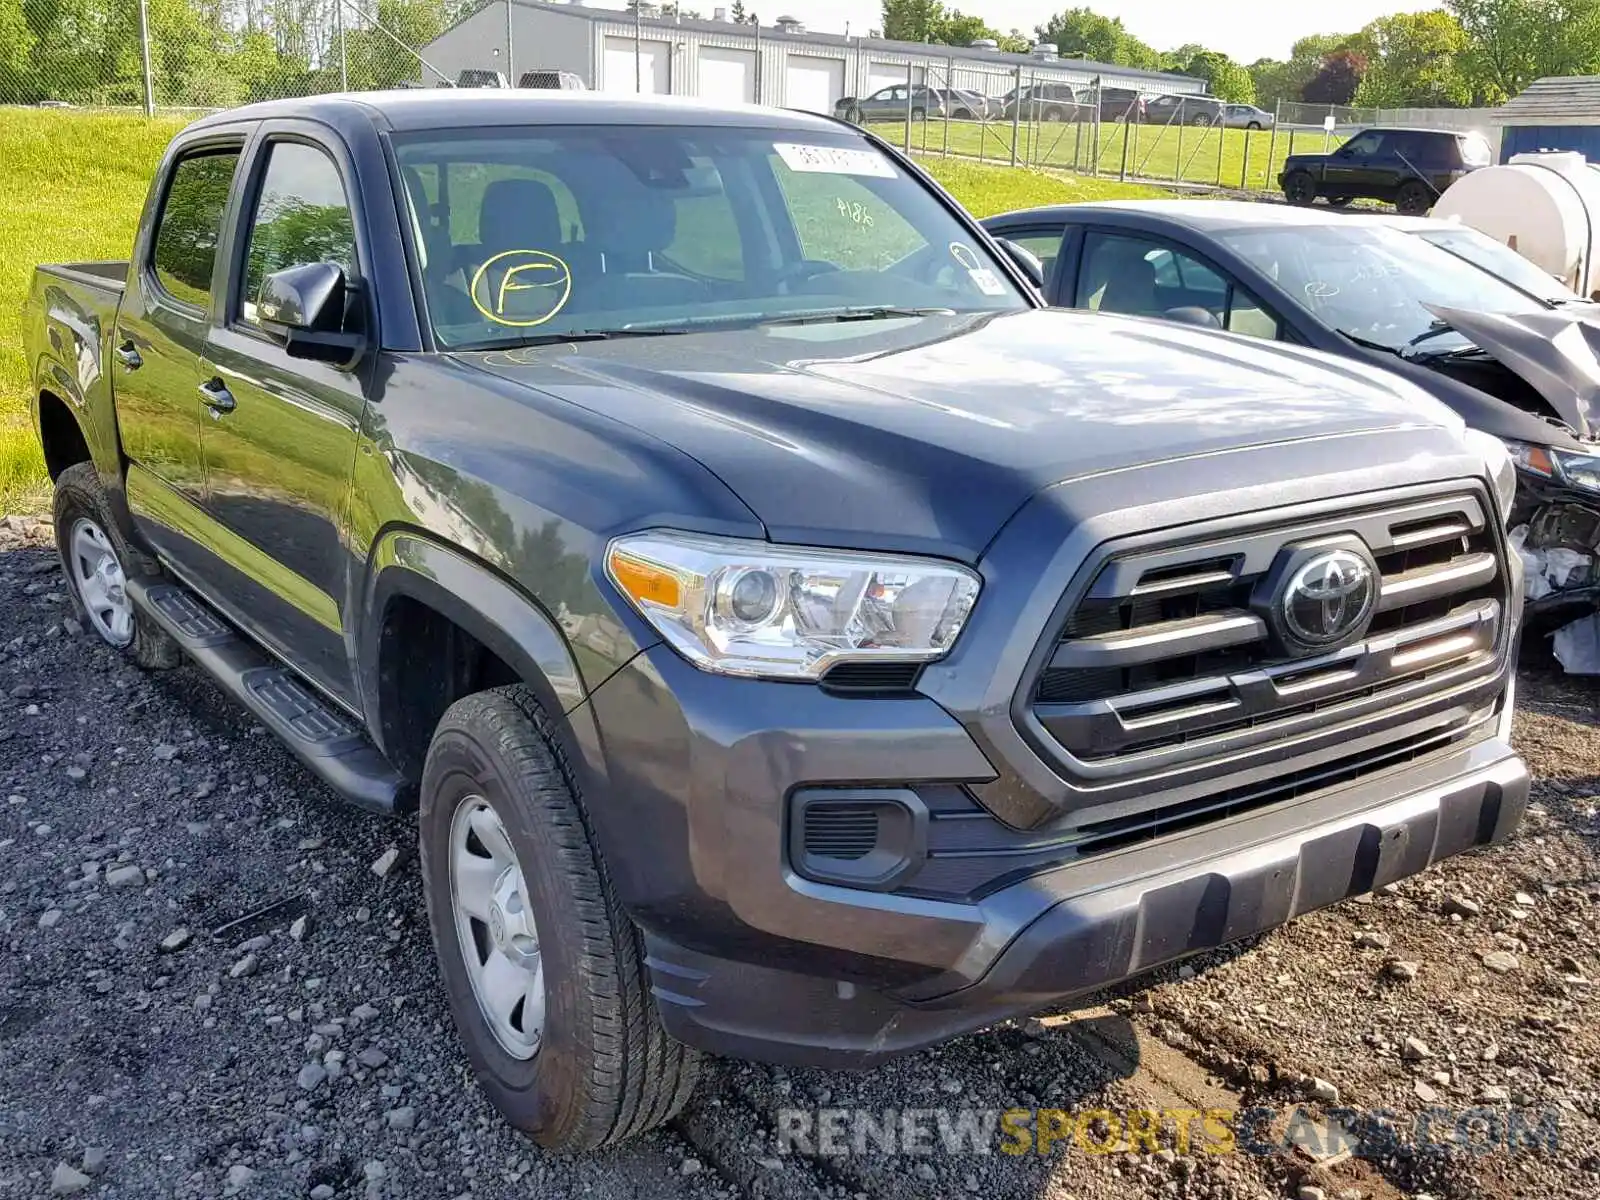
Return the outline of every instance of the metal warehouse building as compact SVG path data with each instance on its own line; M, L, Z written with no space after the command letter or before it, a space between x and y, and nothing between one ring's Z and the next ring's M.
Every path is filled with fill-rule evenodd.
M949 47L806 32L797 22L782 19L773 27L757 27L724 19L682 20L626 12L521 0L500 0L476 11L420 50L423 61L449 81L465 70L497 71L514 81L533 69L572 72L596 90L696 96L726 102L754 102L826 113L845 95L865 96L898 82L960 88L1000 97L1020 82L1094 83L1154 92L1204 93L1204 80L1075 60L1003 53L982 47Z
M1537 81L1498 110L1492 121L1501 128L1500 159L1505 163L1514 154L1544 150L1580 151L1592 162L1600 162L1600 76L1582 77L1549 77Z

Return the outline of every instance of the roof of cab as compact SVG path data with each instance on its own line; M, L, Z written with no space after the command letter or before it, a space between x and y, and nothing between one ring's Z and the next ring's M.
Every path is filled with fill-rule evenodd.
M438 88L331 94L260 102L212 114L188 128L195 130L242 121L303 118L337 125L361 117L377 127L402 131L531 125L703 125L823 131L848 129L842 122L811 113L749 105L732 105L676 96L625 95L562 90Z
M1085 212L1114 213L1148 217L1199 232L1256 228L1329 226L1353 221L1375 222L1407 229L1450 227L1448 222L1418 217L1402 217L1386 213L1347 213L1329 209L1306 208L1264 202L1215 200L1167 200L1092 201L1037 208L1004 214L1007 224L1023 216L1051 220L1083 220Z

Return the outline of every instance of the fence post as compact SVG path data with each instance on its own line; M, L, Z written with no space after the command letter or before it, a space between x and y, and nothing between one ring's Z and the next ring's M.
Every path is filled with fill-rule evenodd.
M950 126L952 115L947 107L944 124L943 157L948 158L950 149ZM947 58L944 87L948 93L954 89L954 56Z
M1219 140L1216 173L1216 186L1222 186L1222 180L1224 153L1228 128L1226 114L1226 108L1224 108L1222 114L1214 124ZM1249 129L1243 131L1247 144Z
M1274 168L1276 140L1278 135L1278 129L1282 119L1282 109L1283 103L1281 98L1275 103L1273 128L1269 142L1269 153L1268 162L1264 176L1264 191L1270 186L1271 174Z
M1241 190L1248 190L1248 178L1250 151L1252 140L1251 135L1253 131L1247 128L1244 132L1244 144L1240 186ZM1220 165L1219 167L1219 182L1220 180Z
M763 86L764 82L763 63L761 40L761 28L758 20L752 22L754 30L755 76L754 81L754 103L758 105L763 104Z
M642 2L634 6L635 56L635 88L636 94L642 94ZM510 10L511 0L506 0L507 8L507 30L509 39L510 25Z
M1012 125L1012 137L1010 161L1010 165L1014 167L1018 165L1018 151L1020 131L1020 121L1023 102L1022 83L1022 69L1019 63L1015 69L1015 85Z
M906 79L907 85L905 133L904 135L903 150L909 155L911 148L911 136L913 123L914 65L908 58Z
M1123 123L1124 137L1119 179L1125 182L1127 178L1131 133L1133 126L1132 121L1125 118Z
M1173 179L1175 182L1179 181L1184 167L1183 150L1184 129L1185 123L1182 119L1178 121L1177 148ZM1186 111L1186 106L1182 106L1179 111L1182 112Z
M144 106L147 117L154 116L154 99L153 78L147 0L139 0L140 37L144 94Z
M335 6L336 14L336 34L339 44L339 52L341 91L348 92L349 89L346 36L344 10L344 0L336 0ZM512 77L509 74L509 24L510 0L507 0L508 24L508 83ZM142 9L146 0L141 0Z

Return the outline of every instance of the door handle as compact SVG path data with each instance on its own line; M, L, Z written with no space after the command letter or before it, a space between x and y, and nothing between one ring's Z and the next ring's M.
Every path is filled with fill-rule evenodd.
M135 370L143 365L143 360L132 339L125 339L115 350L115 355L125 368L129 370Z
M221 379L215 377L199 385L198 391L215 418L234 410L236 406L235 398Z

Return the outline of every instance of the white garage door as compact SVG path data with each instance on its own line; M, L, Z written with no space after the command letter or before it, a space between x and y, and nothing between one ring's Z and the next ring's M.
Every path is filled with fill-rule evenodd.
M843 96L844 62L840 60L794 55L790 55L787 62L785 102L786 107L819 113L831 113L835 102Z
M727 103L752 103L755 96L755 56L753 51L731 48L705 46L699 50L699 70L698 93L701 97Z
M636 59L634 38L606 37L604 48L603 90L617 92L667 93L669 89L669 44L657 41L645 41L640 44Z
M868 79L866 95L871 95L886 87L907 84L907 67L903 64L871 63L868 70ZM911 80L913 84L921 84L926 76L922 67L912 67Z

